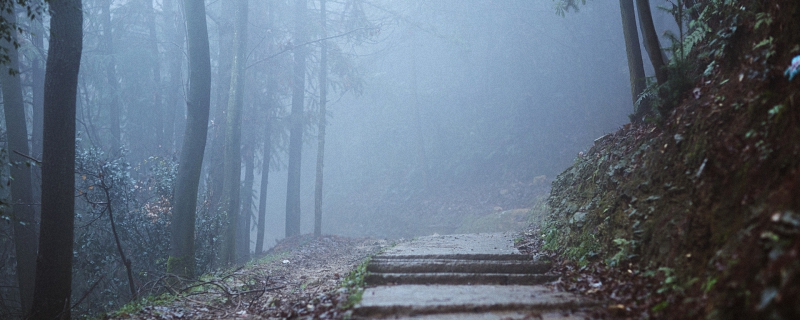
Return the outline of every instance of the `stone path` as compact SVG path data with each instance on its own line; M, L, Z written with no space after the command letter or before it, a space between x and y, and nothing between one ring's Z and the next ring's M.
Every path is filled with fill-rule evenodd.
M552 267L548 262L535 260L529 255L521 254L513 245L514 233L498 233L494 234L470 234L421 237L399 245L373 258L366 269L370 272L366 279L368 286L354 314L355 318L472 319L581 319L586 317L581 308L591 306L592 302L572 294L556 291L543 284L556 280L558 276L547 272Z

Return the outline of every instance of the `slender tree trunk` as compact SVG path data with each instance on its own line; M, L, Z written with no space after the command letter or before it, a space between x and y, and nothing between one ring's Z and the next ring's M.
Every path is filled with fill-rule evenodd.
M165 115L168 144L168 153L173 154L178 148L176 136L179 128L177 122L184 117L183 106L179 105L179 99L182 92L183 81L182 76L182 62L184 39L183 32L178 19L179 11L174 0L164 0L164 17L166 29L170 42L167 46L169 75L166 98L166 111Z
M257 255L263 252L265 229L267 190L268 186L271 157L271 139L274 104L273 97L275 90L274 63L268 60L267 64L266 97L266 119L264 127L264 143L262 153L262 163L260 187L258 215L256 244L255 249L255 254ZM267 0L267 5L268 15L266 24L268 29L272 29L274 24L275 14L274 4L273 0ZM267 39L265 40L267 45L267 54L272 54L274 51L274 39L271 33L267 33Z
M307 49L304 45L293 48L294 54L294 72L292 107L290 118L290 134L287 188L285 236L292 237L300 234L301 211L300 204L301 160L303 137L303 125L305 82L306 60ZM306 5L307 0L295 0L295 44L305 43Z
M225 165L224 161L225 155L224 151L227 119L226 112L229 102L233 56L234 21L234 7L229 2L221 3L221 13L218 19L218 43L216 97L216 101L212 126L212 133L209 158L209 177L210 207L215 211L225 210L223 200L224 171Z
M34 57L31 62L32 78L32 122L31 155L37 159L41 159L42 152L43 112L45 65L46 53L44 47L44 34L46 31L42 24L41 17L31 21L33 33L32 38L35 51ZM41 183L40 179L41 175L41 167L37 166L32 168L33 173L32 182L33 201L36 203L41 203ZM38 226L40 214L40 206L34 206L34 219L37 225L35 229L37 232L36 239L38 239Z
M231 83L226 125L223 188L224 208L228 215L228 225L226 234L225 257L224 261L229 264L237 263L236 235L237 223L240 214L241 162L241 129L246 60L247 56L247 17L248 5L247 0L236 0L236 25L234 37L234 59L232 65Z
M664 84L667 80L667 71L665 67L665 63L661 48L659 39L654 26L649 0L636 0L636 5L639 17L640 26L646 50L647 51L655 72L656 78L659 85Z
M629 69L630 81L632 93L632 100L635 105L638 98L644 90L646 85L646 80L643 67L642 57L637 29L633 0L620 0L620 4L622 19L622 23ZM638 114L640 110L634 110L634 114Z
M314 234L317 238L321 235L322 223L323 174L325 141L327 90L327 41L321 41L319 84L320 92L319 111L318 134L318 144L316 168L315 197L315 215ZM321 14L320 21L323 39L327 37L326 25L327 21L326 14L326 0L320 0L320 10Z
M106 74L108 85L108 94L111 98L108 104L108 109L110 120L110 129L111 133L110 144L115 155L121 146L121 126L120 122L121 108L119 100L119 91L116 70L116 62L114 48L110 8L112 0L105 0L103 3L102 25L103 23L103 44L105 52L107 56L106 65Z
M43 109L45 66L44 35L45 31L40 19L31 20L33 44L36 52L35 56L31 62L32 72L32 112L33 110L32 121L32 156L39 158L42 152L42 135L43 119L42 115Z
M160 56L158 46L159 42L156 29L156 14L152 0L144 0L145 12L147 12L148 29L149 33L149 42L152 59L150 63L152 79L153 79L153 89L152 106L154 113L156 125L156 134L158 145L158 150L165 150L167 146L166 132L165 129L166 125L164 115L168 112L163 108L162 95L162 88Z
M189 68L189 90L187 98L187 120L175 186L170 255L167 268L168 272L188 277L194 277L194 241L197 194L203 156L206 142L210 100L210 60L208 36L206 21L205 5L203 0L184 0L188 50Z
M257 229L257 234L255 250L255 254L257 255L263 252L263 247L265 231L266 202L267 196L267 191L271 158L271 136L272 118L268 116L268 118L265 124L265 138L263 148L263 160L261 172L261 176L259 202ZM271 110L267 109L269 113Z
M55 31L50 36L45 80L43 133L42 189L41 227L32 312L30 319L70 319L74 220L74 207L76 108L76 97L82 46L82 33L83 21L81 0L60 0L50 2L51 30Z
M254 173L254 156L252 139L247 139L249 140L244 147L244 158L242 159L245 165L245 177L243 183L243 189L241 194L242 208L237 231L238 240L237 249L238 263L246 263L250 256L250 242L253 199Z
M11 43L2 38L0 45L7 50L10 64L0 67L0 81L2 81L2 93L7 133L9 158L11 162L16 164L11 167L11 176L13 180L11 187L14 239L17 264L16 269L22 310L30 310L32 304L35 275L37 244L35 216L31 172L30 166L23 163L28 160L18 154L29 155L27 123L25 115L25 109L19 75L10 75L10 71L19 72L19 57L18 52ZM16 15L3 10L2 15L11 26L16 26ZM17 37L16 29L12 27L9 31L12 39Z

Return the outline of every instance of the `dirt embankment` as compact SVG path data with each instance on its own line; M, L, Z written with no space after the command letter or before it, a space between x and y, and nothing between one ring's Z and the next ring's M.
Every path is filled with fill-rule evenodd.
M793 0L773 1L740 0L711 2L706 35L695 45L691 58L697 81L681 97L681 102L658 123L627 125L616 132L598 139L588 151L579 155L574 164L555 180L549 202L552 214L540 231L545 246L583 265L601 263L606 270L617 270L651 279L647 292L661 297L638 306L651 316L696 317L704 315L788 318L800 316L800 124L800 79L789 80L783 73L800 52L800 3ZM631 304L649 299L632 297Z
M348 317L349 298L357 285L347 283L355 279L351 273L369 256L390 245L386 240L368 239L355 239L329 235L315 238L311 235L302 235L282 240L266 254L243 267L202 276L197 281L171 286L166 281L156 284L164 294L150 297L130 304L103 318L112 319L266 319L307 318L338 319Z

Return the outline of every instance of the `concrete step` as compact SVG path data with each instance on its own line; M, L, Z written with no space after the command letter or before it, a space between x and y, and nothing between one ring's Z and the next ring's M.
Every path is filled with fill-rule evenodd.
M377 286L391 284L439 284L460 285L483 284L506 285L527 285L542 284L556 280L559 276L548 274L521 274L499 273L456 273L442 272L440 273L370 273L366 276L365 281L368 286Z
M489 260L481 259L477 260L471 259L402 259L396 258L388 259L377 257L372 259L367 267L367 271L375 273L496 273L519 274L538 274L547 272L551 269L552 264L548 262L532 261L528 255L527 260Z
M496 254L488 253L471 253L467 252L457 253L444 253L431 250L421 250L417 253L412 253L417 250L406 250L401 253L376 255L373 259L382 259L386 260L397 259L401 260L418 259L435 259L458 260L485 260L508 261L529 261L532 259L530 255L515 253Z
M503 260L530 260L531 256L522 254L513 246L515 234L511 233L503 233L487 234L437 235L416 238L410 242L401 243L378 256L380 258L397 258L401 259L418 258L443 259L477 259L484 260L488 259Z
M388 319L429 320L529 320L533 319L542 320L583 320L592 318L589 313L578 311L539 311L531 310L529 311L496 311L477 313L469 313L465 312L441 314L434 314L394 317L388 317Z
M412 317L436 314L437 319L440 315L455 314L490 313L507 311L522 314L551 313L557 311L560 315L569 314L573 310L591 305L592 302L570 293L557 292L550 288L543 286L527 286L509 285L505 286L489 285L472 285L468 286L460 285L398 285L375 287L366 289L359 304L354 311L354 316L362 318L401 317Z

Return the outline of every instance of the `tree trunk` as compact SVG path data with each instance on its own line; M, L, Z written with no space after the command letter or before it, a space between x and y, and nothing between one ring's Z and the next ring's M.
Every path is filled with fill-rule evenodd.
M266 201L271 157L271 136L272 118L268 116L265 126L265 138L263 148L263 160L261 172L261 176L259 202L257 229L257 236L255 250L255 254L257 255L263 252L263 243L265 232ZM269 79L267 88L269 88ZM272 110L268 109L268 113ZM272 97L269 94L268 97Z
M661 48L659 39L654 26L649 0L636 0L636 5L639 17L640 28L642 33L642 37L644 41L645 48L653 66L658 84L661 85L665 83L667 79L667 71L665 67L665 63Z
M151 74L153 81L153 89L152 106L154 113L156 125L157 149L162 152L167 146L166 132L165 129L166 125L164 115L168 112L163 108L162 93L161 66L158 47L159 42L156 29L156 14L152 0L144 0L145 8L147 15L147 19L149 38L149 43L152 59L150 62Z
M187 119L175 187L170 254L167 267L168 272L188 277L194 277L194 241L197 194L203 156L206 142L210 100L210 60L208 36L206 21L205 5L203 0L184 0L184 5L187 36L189 67L189 90L187 98Z
M635 105L638 98L644 90L646 86L646 80L643 67L642 57L638 35L636 24L634 5L632 0L620 0L620 4L623 30L626 48L632 94L632 100ZM639 110L634 110L634 114L639 114Z
M74 220L74 208L76 108L76 97L82 47L82 33L83 21L81 0L60 0L50 2L51 30L58 30L50 35L45 81L43 130L42 192L40 244L36 269L36 278L31 319L70 319Z
M325 141L326 118L327 88L327 41L321 41L319 84L320 92L319 111L318 134L318 144L316 168L315 197L315 217L314 234L317 238L321 235L322 219L323 174ZM327 37L326 26L326 0L320 0L320 4L322 37L323 39Z
M229 102L233 56L233 31L234 7L225 2L229 5L221 5L221 12L218 22L218 43L216 95L216 101L212 126L212 138L209 152L208 179L208 188L210 195L210 207L214 212L224 210L223 198L224 172L224 150L226 130L226 112Z
M32 304L35 273L37 245L35 216L32 184L31 167L25 164L28 160L18 154L29 155L27 123L25 115L25 109L19 75L11 75L10 72L19 72L19 57L17 49L8 41L1 39L0 45L8 51L9 65L0 67L0 81L2 81L2 93L10 161L17 164L11 166L11 176L13 180L11 187L12 220L14 235L17 277L22 310L30 310ZM16 15L3 10L2 15L11 26L16 26ZM9 31L11 39L16 39L17 35L16 28L11 27Z
M179 127L177 124L184 116L183 107L179 105L179 100L183 85L182 72L182 62L184 38L183 33L178 20L179 10L174 0L164 0L164 18L165 28L171 43L167 47L169 77L166 98L166 127L168 143L167 149L167 154L172 154L179 149L176 137Z
M241 194L242 208L237 231L238 240L237 247L238 251L237 256L237 263L244 263L248 261L250 256L250 235L252 215L254 176L254 156L252 139L248 139L249 141L245 143L244 150L244 156L243 160L245 165L245 176L243 184L243 189Z
M32 119L32 139L31 148L32 155L36 158L40 158L42 150L42 134L43 120L42 116L43 108L45 65L44 38L44 34L45 30L40 19L31 21L32 29L32 35L33 43L36 53L34 58L31 62L32 74Z
M303 124L306 62L306 46L298 46L293 48L294 54L294 67L292 107L290 118L290 136L288 168L285 232L285 237L292 237L300 234L301 217L300 198L301 158L303 139ZM295 39L293 40L295 45L304 44L305 38L306 0L295 0Z
M107 55L106 68L106 74L109 92L106 92L111 98L108 104L108 109L110 120L111 139L110 144L112 148L112 152L116 154L121 146L121 131L120 116L121 110L118 97L119 93L118 83L115 66L116 66L111 19L110 8L112 0L105 0L103 3L103 12L102 16L103 30L103 43L105 54Z
M274 108L273 95L275 91L274 63L271 61L267 61L266 100L266 119L264 127L264 143L262 153L262 163L259 202L257 228L257 234L255 250L256 255L260 254L263 250L265 227L266 204L268 183L271 158L271 131L273 118L271 117ZM267 0L267 5L268 15L266 24L268 30L273 28L275 16L275 12L273 0ZM266 43L267 45L267 54L272 54L274 51L274 39L271 33L267 33Z
M241 162L241 130L246 60L247 56L247 17L248 5L247 0L236 0L236 24L234 38L234 57L232 68L229 100L226 125L223 188L224 209L228 215L228 225L226 234L225 257L224 261L228 264L233 264L237 262L236 236L237 222L240 214Z

